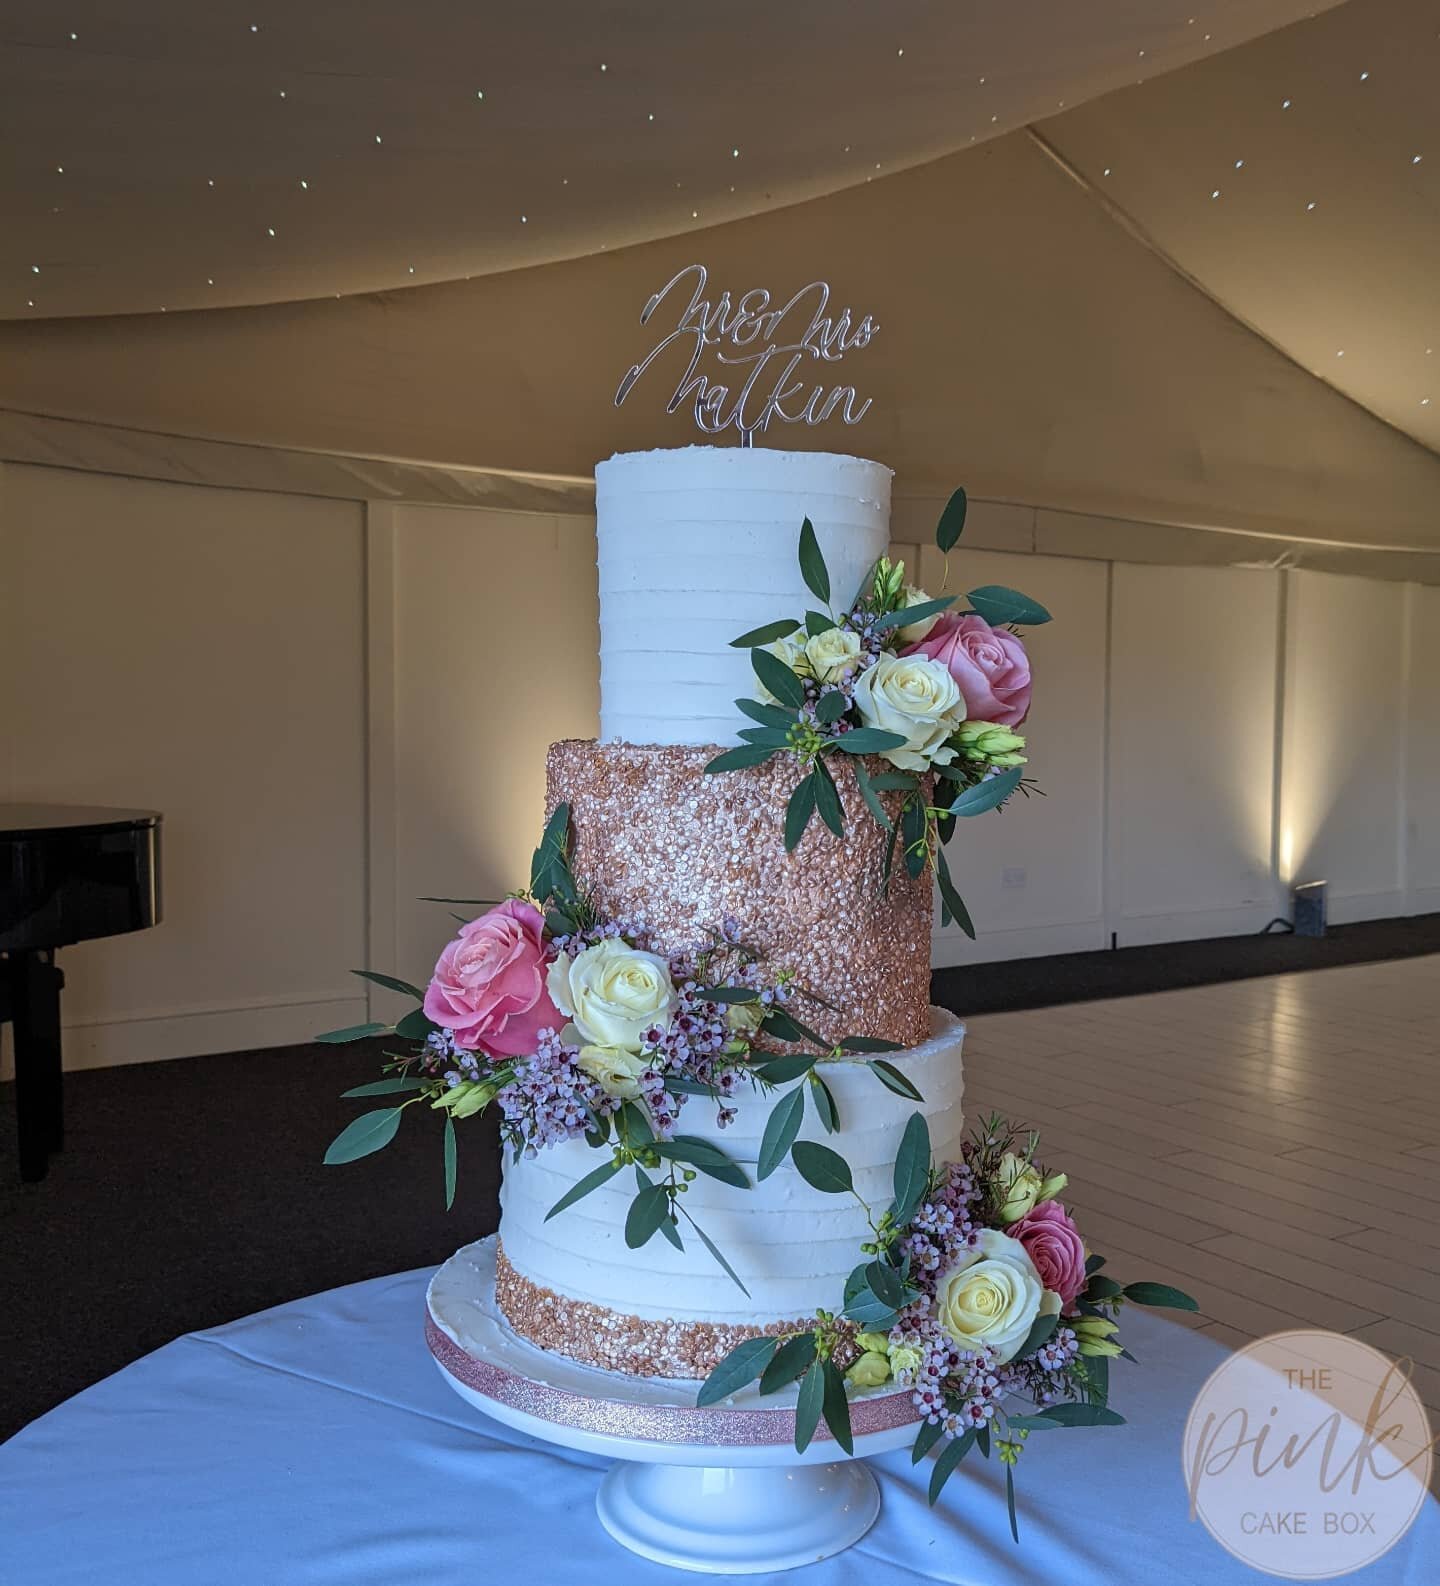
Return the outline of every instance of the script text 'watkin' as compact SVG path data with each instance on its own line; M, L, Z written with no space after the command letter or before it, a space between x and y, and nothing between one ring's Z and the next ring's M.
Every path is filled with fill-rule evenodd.
M714 435L733 425L746 445L773 420L818 425L837 413L846 424L858 423L872 404L869 398L859 401L853 384L811 384L798 372L806 362L837 363L850 351L863 349L879 330L870 314L856 321L848 306L837 314L830 311L830 287L817 280L797 290L784 304L774 305L769 290L754 287L733 300L728 289L712 301L705 296L709 272L698 263L683 269L646 302L639 321L647 325L667 298L673 306L681 301L682 283L693 276L691 296L672 329L621 380L614 399L618 408L644 373L672 344L689 342L690 357L665 409L672 414L690 400L698 427ZM713 348L726 379L723 383L698 368L705 353Z

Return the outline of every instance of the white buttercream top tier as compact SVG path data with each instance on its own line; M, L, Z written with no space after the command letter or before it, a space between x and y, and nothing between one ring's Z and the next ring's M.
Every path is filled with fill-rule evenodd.
M797 551L802 520L810 518L829 569L834 612L848 608L867 572L888 547L891 470L875 462L838 454L700 445L615 456L596 467L601 647L601 740L650 744L731 744L742 721L733 702L756 693L748 652L731 648L733 638L767 623L817 607L799 572Z

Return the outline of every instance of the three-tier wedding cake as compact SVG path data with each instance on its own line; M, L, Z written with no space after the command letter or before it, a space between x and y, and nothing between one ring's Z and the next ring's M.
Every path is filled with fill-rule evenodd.
M786 756L716 776L705 769L746 723L735 701L755 689L749 652L730 641L812 601L796 562L797 527L808 518L837 593L856 592L887 550L891 472L877 463L826 453L693 446L617 457L597 467L601 645L601 738L552 745L547 766L547 810L568 804L573 826L572 870L604 916L644 921L658 952L679 950L730 917L771 976L788 973L807 998L806 1022L830 1041L851 1034L898 1044L890 1059L924 1101L884 1088L859 1056L841 1056L818 1065L840 1121L856 1194L826 1194L807 1183L789 1160L746 1191L701 1173L686 1186L685 1206L729 1260L729 1275L698 1240L626 1245L626 1219L635 1184L620 1174L554 1218L548 1211L595 1167L595 1152L580 1138L506 1163L496 1297L511 1326L541 1347L620 1372L701 1378L743 1337L794 1331L834 1304L870 1231L866 1206L886 1199L902 1131L918 1105L941 1159L960 1155L962 1023L929 1003L932 876L899 868L883 886L879 874L888 833L868 812L851 764L835 770L845 836L814 822L789 853L785 843L786 800L797 777ZM682 1117L689 1135L712 1142L741 1164L755 1164L776 1092L737 1091L723 1131L697 1098ZM826 1140L824 1117L812 1107L799 1138Z

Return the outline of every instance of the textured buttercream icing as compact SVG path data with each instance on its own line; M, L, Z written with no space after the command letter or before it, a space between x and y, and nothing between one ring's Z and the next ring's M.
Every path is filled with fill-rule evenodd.
M508 1266L516 1277L498 1291L499 1304L513 1326L542 1346L614 1369L646 1374L702 1376L739 1336L840 1309L844 1284L870 1234L866 1213L853 1196L813 1190L788 1162L746 1191L699 1174L679 1203L722 1250L746 1286L748 1297L722 1271L682 1216L683 1251L657 1235L637 1251L626 1247L623 1226L636 1186L627 1171L546 1222L548 1208L597 1165L598 1154L579 1140L505 1164L500 1231ZM931 1009L931 1039L891 1058L925 1098L919 1103L890 1092L862 1062L824 1063L819 1071L835 1097L841 1132L827 1136L810 1104L800 1136L837 1148L852 1167L856 1191L877 1219L893 1198L893 1165L906 1123L917 1109L928 1119L935 1161L959 1158L962 1129L962 1025L951 1013ZM763 1129L784 1087L767 1095L747 1089L738 1097L735 1122L720 1131L709 1099L692 1096L681 1113L680 1131L717 1144L753 1174Z
M847 755L830 760L844 809L845 837L837 838L815 818L792 855L784 851L785 804L801 772L793 756L783 753L761 766L707 776L704 767L719 751L717 747L641 746L569 739L551 746L547 763L547 814L562 800L572 807L574 872L607 917L643 918L662 949L702 944L727 915L738 920L744 940L759 952L770 975L787 968L818 1002L797 994L793 1006L798 1018L830 1039L854 1033L912 1045L929 1037L929 939L933 916L932 877L911 878L897 854L888 887L881 888L881 866L889 835L865 808ZM900 795L882 794L893 813ZM870 770L889 769L872 757Z
M748 652L729 647L741 633L816 606L799 573L797 550L801 523L810 517L829 568L834 609L845 609L888 544L891 471L878 463L836 454L703 445L616 456L596 467L601 647L601 740L651 744L733 744L742 724L733 701L755 693Z

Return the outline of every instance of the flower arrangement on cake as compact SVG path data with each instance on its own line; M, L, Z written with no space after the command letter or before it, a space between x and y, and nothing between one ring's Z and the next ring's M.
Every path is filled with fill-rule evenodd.
M827 608L766 624L731 641L734 648L750 647L760 698L736 700L737 708L755 724L738 732L745 745L716 757L707 768L715 773L755 766L782 752L796 757L805 772L788 798L785 847L794 850L814 815L843 837L843 811L827 757L849 753L867 810L891 835L882 866L882 883L888 883L898 846L910 875L919 876L933 860L945 924L953 920L973 938L974 926L950 875L944 849L958 819L1002 807L1013 793L1034 788L1024 777L1026 739L1018 731L1030 709L1032 675L1018 626L1045 624L1051 615L1040 603L1004 586L984 586L968 592L963 610L956 595L933 598L906 580L904 563L881 557L848 607L833 611L830 575L811 521L804 519L799 536L799 565L807 589ZM936 543L947 556L963 530L968 500L963 489L954 492L937 525ZM888 813L877 794L885 790L903 791L898 818ZM862 755L881 755L894 769L873 775L866 772Z
M407 1108L421 1102L444 1115L445 1205L453 1205L457 1172L456 1122L497 1106L503 1140L516 1159L577 1138L609 1155L559 1199L548 1214L553 1217L631 1166L638 1186L625 1225L626 1242L637 1249L658 1233L683 1248L682 1219L743 1291L729 1262L686 1210L682 1198L698 1171L741 1190L752 1186L744 1167L710 1141L675 1132L681 1111L692 1097L711 1101L719 1130L729 1126L742 1088L765 1093L804 1077L808 1085L786 1092L768 1121L756 1175L765 1179L792 1151L803 1175L806 1147L797 1140L808 1092L827 1132L841 1129L836 1101L816 1065L857 1056L895 1094L924 1100L902 1072L877 1054L899 1050L894 1042L856 1035L828 1043L788 1005L809 995L785 971L768 980L735 919L727 918L702 941L677 951L658 952L643 921L605 918L570 870L570 808L556 807L532 862L530 886L467 923L443 950L425 989L386 974L357 970L359 976L416 999L418 1006L393 1026L372 1023L330 1032L317 1039L334 1044L392 1033L409 1043L409 1051L387 1054L384 1078L345 1091L347 1098L411 1095L355 1118L333 1141L324 1159L330 1165L354 1161L391 1143Z
M928 1488L931 1504L972 1447L988 1458L993 1447L1005 1469L1010 1522L1018 1542L1012 1471L1032 1431L1124 1423L1108 1405L1110 1358L1134 1359L1120 1342L1118 1316L1126 1302L1194 1311L1197 1302L1180 1290L1155 1282L1119 1283L1103 1274L1105 1259L1088 1251L1076 1222L1058 1198L1069 1180L1038 1166L1038 1136L991 1115L965 1140L960 1161L934 1163L926 1119L917 1111L909 1120L894 1167L894 1199L881 1215L864 1206L873 1236L847 1280L837 1312L820 1312L812 1329L743 1341L710 1373L697 1398L700 1405L718 1404L757 1378L761 1395L798 1385L794 1446L803 1453L823 1421L840 1447L852 1452L849 1393L908 1388L919 1422L912 1453L916 1463L942 1442ZM857 1195L842 1158L817 1143L813 1183L826 1177L832 1193Z

